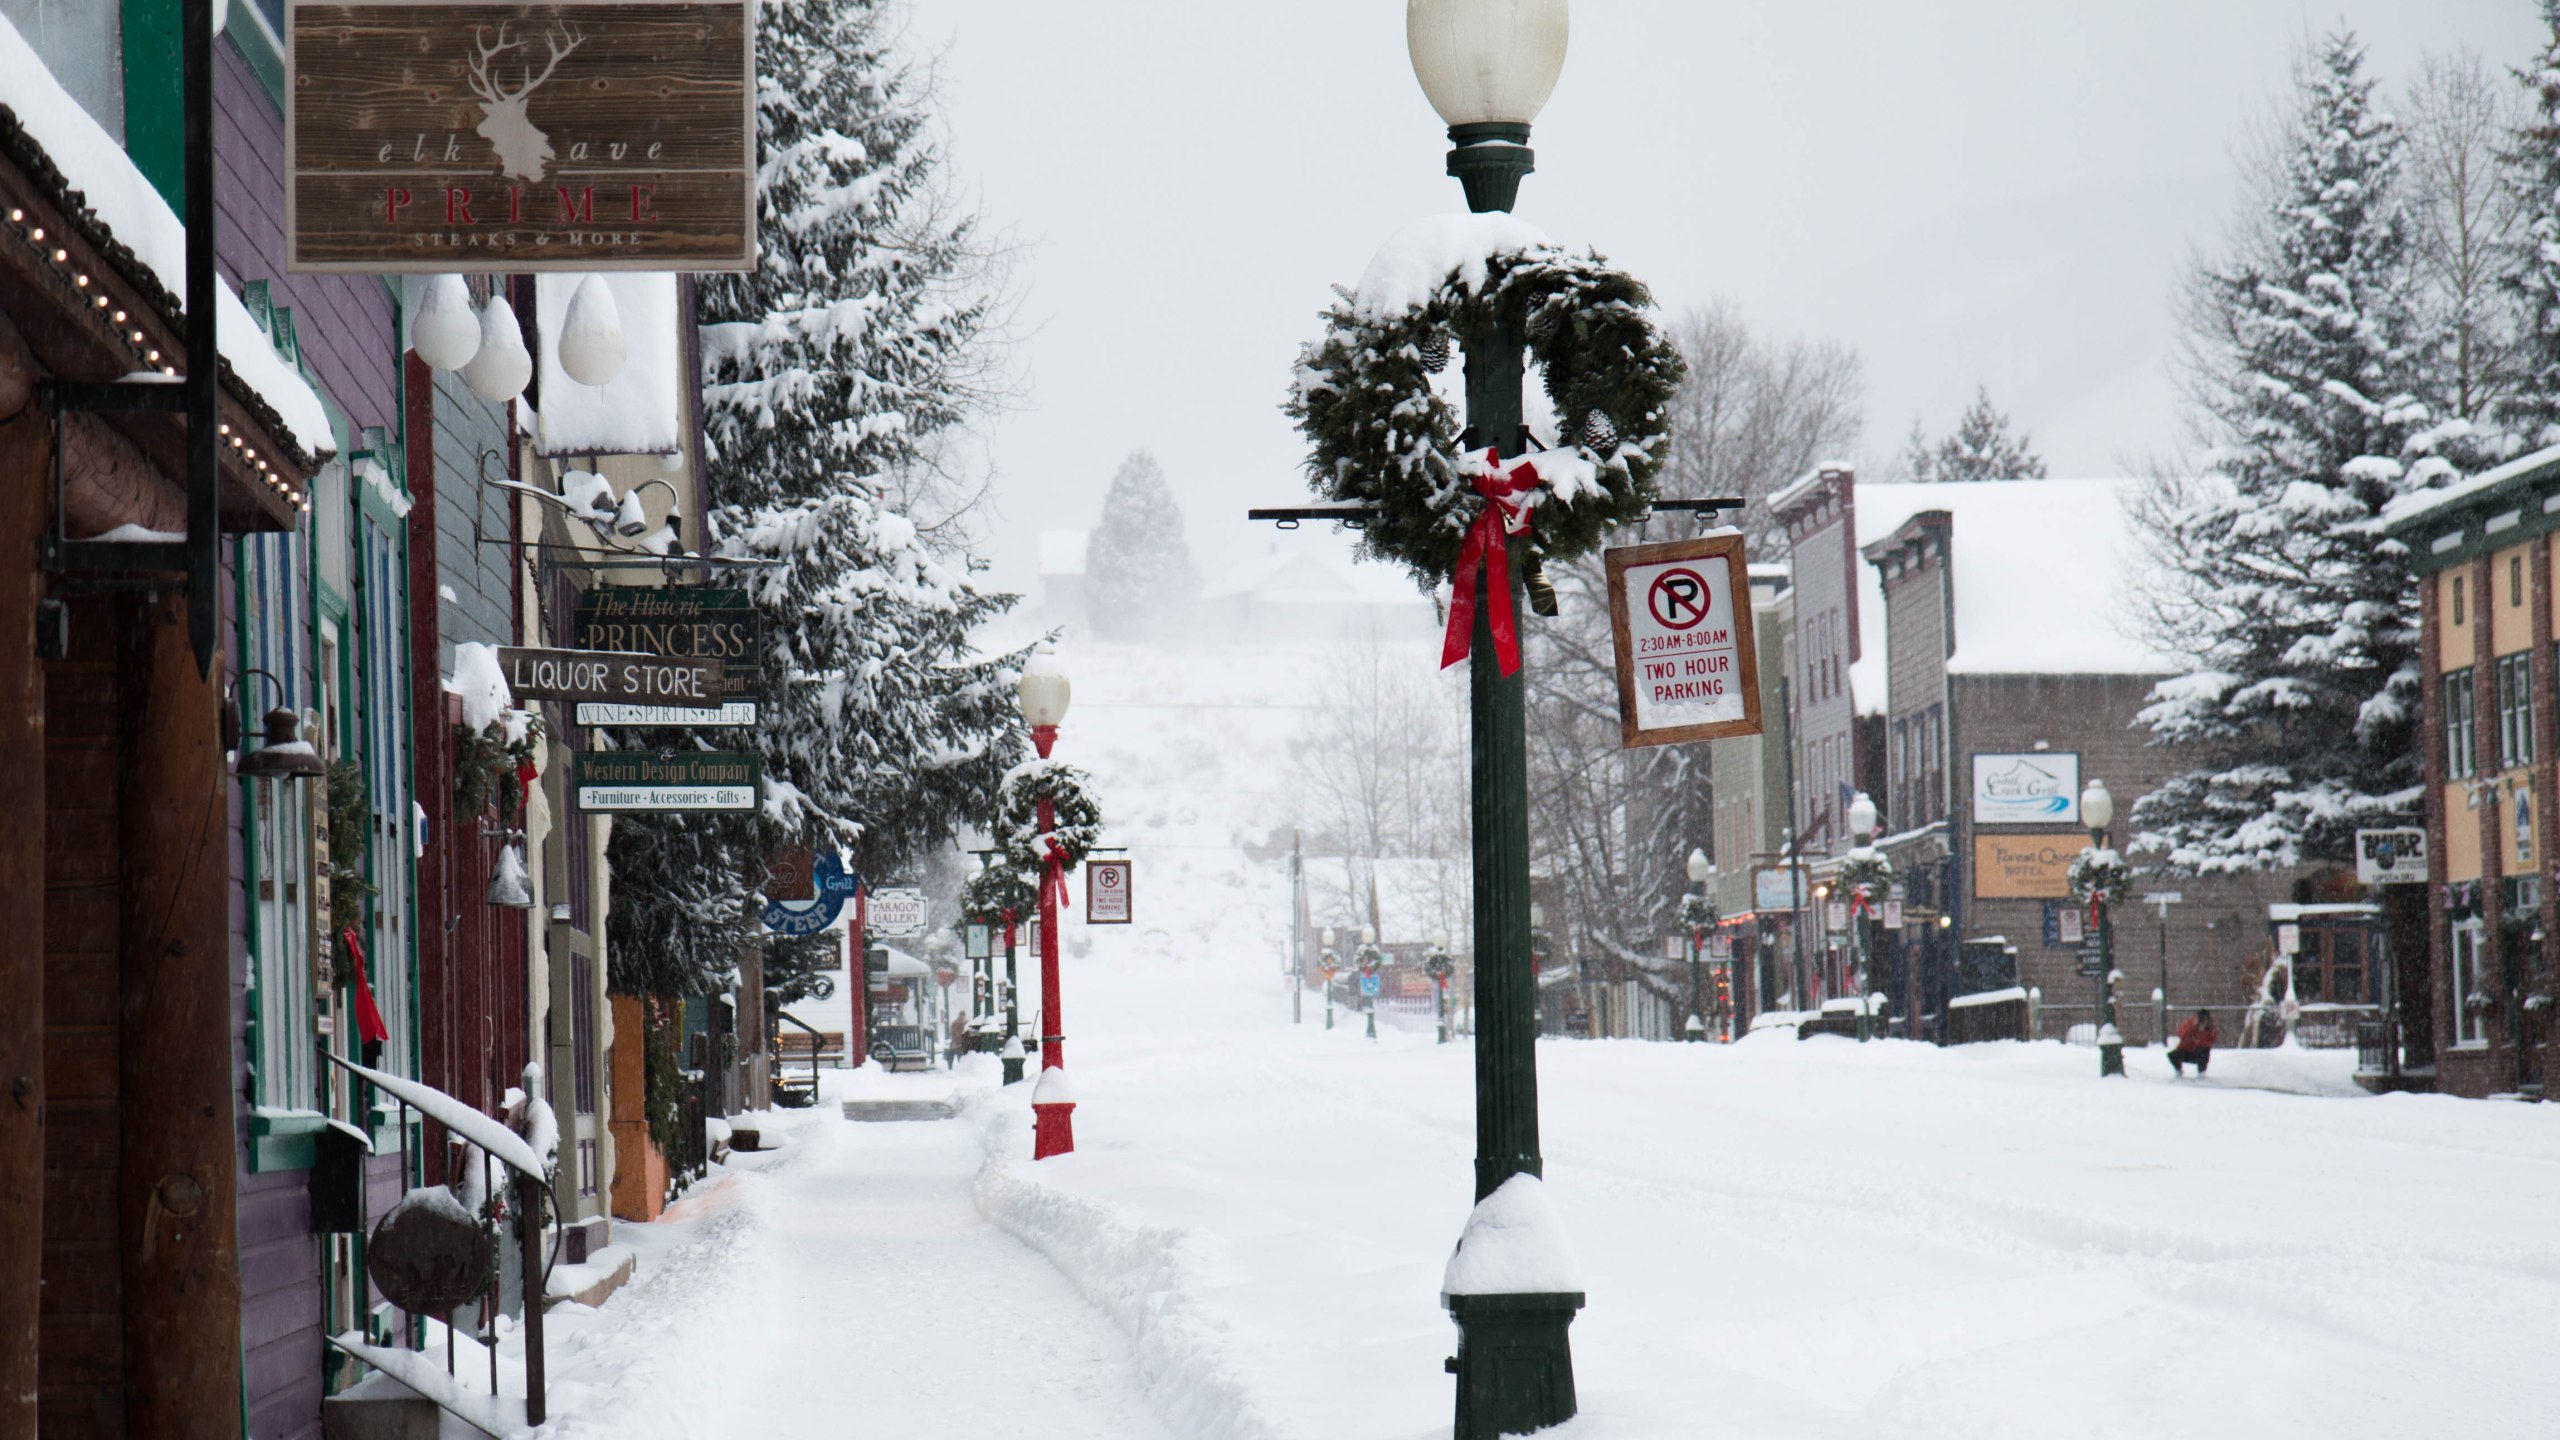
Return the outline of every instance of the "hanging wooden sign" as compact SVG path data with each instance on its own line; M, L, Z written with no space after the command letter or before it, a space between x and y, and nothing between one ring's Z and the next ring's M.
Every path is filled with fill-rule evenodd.
M760 757L751 753L688 752L669 755L644 752L579 752L573 752L573 799L577 809L588 812L755 811L759 802Z
M605 586L586 591L573 612L572 643L583 649L645 653L675 660L707 660L721 665L717 710L687 711L660 704L581 703L576 717L579 724L632 725L743 726L756 724L761 691L762 615L744 588L694 586Z
M717 660L669 659L638 653L501 646L496 653L512 694L519 700L531 698L638 705L703 707L718 705L724 670Z
M752 0L463 0L288 0L285 219L289 270L435 273L628 270L733 271L753 269L756 136Z
M1761 704L1742 536L1729 532L1686 540L1611 549L1605 557L1624 745L1629 747L1698 741L1761 733Z

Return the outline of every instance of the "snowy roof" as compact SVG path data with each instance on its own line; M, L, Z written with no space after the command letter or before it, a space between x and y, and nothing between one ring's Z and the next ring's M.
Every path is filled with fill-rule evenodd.
M680 385L684 354L676 276L670 273L628 272L601 276L614 299L627 349L623 370L604 386L587 386L570 377L557 358L557 338L562 335L571 298L588 276L574 272L536 275L537 332L547 342L539 346L540 400L537 447L543 455L672 454L681 451L685 416Z
M127 276L147 292L172 323L183 321L185 294L185 231L180 218L121 147L57 81L48 67L7 19L0 17L0 73L12 77L0 106L0 145L21 156L41 180L47 167L57 171L62 204L77 228L111 257L124 250L133 258ZM336 452L325 406L317 394L273 345L228 284L217 283L215 296L217 348L233 392L279 439L299 449L305 462L313 465Z
M1079 576L1086 573L1089 532L1083 529L1052 529L1039 532L1039 573L1043 576Z
M1956 648L1946 667L1957 674L2169 674L2181 666L2137 635L2129 588L2141 559L2141 542L2124 509L2144 482L2127 478L1964 483L1860 485L1855 496L1858 546L1882 541L1920 512L1945 511L1951 516ZM1886 699L1886 614L1879 571L1863 561L1859 564L1861 656L1852 666L1852 692L1862 713L1881 713Z
M2527 454L2442 489L2406 495L2387 503L2381 514L2386 530L2398 534L2419 525L2427 518L2498 489L2507 483L2560 466L2560 445Z

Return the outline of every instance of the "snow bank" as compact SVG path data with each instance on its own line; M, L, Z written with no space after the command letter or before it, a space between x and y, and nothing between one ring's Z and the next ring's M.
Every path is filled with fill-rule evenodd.
M119 145L58 83L47 66L9 20L0 17L0 73L10 76L8 92L0 104L85 201L98 227L124 246L182 309L185 303L185 231L180 219ZM241 387L276 412L284 437L315 458L327 458L336 448L325 409L316 393L278 352L229 286L217 280L215 294L217 349Z
M1112 1205L1053 1186L1026 1156L1031 1152L1029 1107L1008 1098L974 1107L989 1157L973 1188L980 1213L1054 1263L1080 1293L1131 1339L1151 1400L1173 1432L1203 1440L1280 1440L1282 1432L1252 1404L1246 1384L1228 1365L1228 1328L1194 1300L1202 1287L1183 1230L1137 1224ZM1082 1157L1071 1156L1039 1164L1073 1167Z
M1359 311L1371 317L1389 316L1419 308L1455 272L1471 293L1484 285L1491 256L1552 244L1542 229L1500 212L1485 214L1444 214L1417 221L1397 233L1373 256L1355 292Z
M1560 1218L1536 1175L1516 1174L1474 1207L1445 1271L1441 1289L1444 1296L1574 1292L1583 1291L1582 1270Z

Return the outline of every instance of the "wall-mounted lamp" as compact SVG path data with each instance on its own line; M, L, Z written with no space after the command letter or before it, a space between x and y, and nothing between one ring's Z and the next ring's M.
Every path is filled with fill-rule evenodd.
M263 723L263 742L258 748L237 754L233 769L238 778L261 780L297 780L322 778L327 770L316 749L301 736L301 720L297 713L281 704L266 713ZM222 727L225 749L241 752L235 683L235 699L224 707ZM262 676L275 688L279 702L284 698L284 688L279 678L262 668L242 670L241 677Z

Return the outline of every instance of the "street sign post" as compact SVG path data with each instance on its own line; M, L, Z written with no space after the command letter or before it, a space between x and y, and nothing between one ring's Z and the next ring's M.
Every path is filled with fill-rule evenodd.
M1623 744L1629 747L1700 741L1762 732L1754 631L1746 604L1749 588L1741 535L1728 533L1687 540L1609 549L1605 556Z

